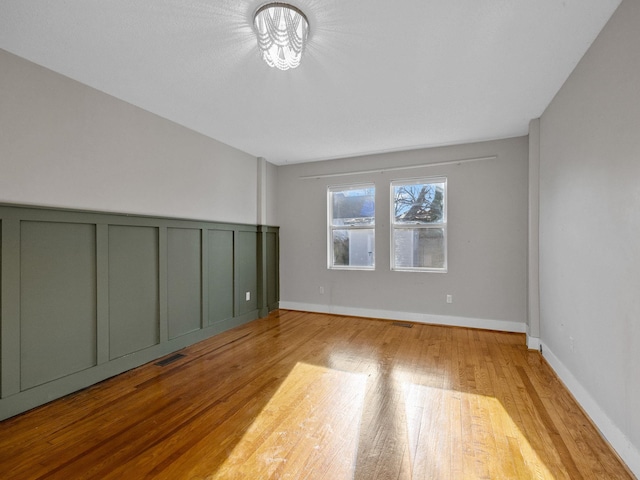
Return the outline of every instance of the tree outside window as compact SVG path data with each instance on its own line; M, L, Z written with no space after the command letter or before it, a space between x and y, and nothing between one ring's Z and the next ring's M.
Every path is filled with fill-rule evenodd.
M447 272L447 241L446 191L447 179L442 177L420 179L395 181L391 183L391 206L392 243L391 270Z

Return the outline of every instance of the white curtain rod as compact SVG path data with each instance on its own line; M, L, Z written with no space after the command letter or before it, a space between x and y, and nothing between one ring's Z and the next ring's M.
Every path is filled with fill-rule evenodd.
M406 166L392 167L376 169L355 171L339 173L321 174L302 176L298 177L301 179L316 179L336 177L374 173L380 173L428 167L441 166L445 165L458 164L497 159L497 155L490 156L464 159L451 160L433 163Z

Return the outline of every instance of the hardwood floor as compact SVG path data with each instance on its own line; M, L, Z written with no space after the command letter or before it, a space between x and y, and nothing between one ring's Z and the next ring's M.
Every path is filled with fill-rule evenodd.
M331 479L544 479L633 479L538 353L526 350L524 335L456 328L393 322L287 311L281 311L182 350L183 356L163 366L148 364L82 391L0 423L0 477L4 479Z

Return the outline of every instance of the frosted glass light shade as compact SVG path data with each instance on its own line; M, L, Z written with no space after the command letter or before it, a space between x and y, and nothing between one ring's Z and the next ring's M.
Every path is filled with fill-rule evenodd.
M308 34L309 26L306 16L296 7L283 3L269 3L259 8L254 17L254 25L257 33L258 45L262 53L262 57L269 66L284 70L298 67L304 50Z

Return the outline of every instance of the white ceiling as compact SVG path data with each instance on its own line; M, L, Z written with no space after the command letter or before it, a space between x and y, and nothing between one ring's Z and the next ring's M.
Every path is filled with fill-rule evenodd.
M622 0L290 0L307 14L310 25L309 43L300 67L286 72L270 68L260 59L252 26L252 16L263 0L4 0L0 1L0 48L8 51L244 151L277 164L293 163L525 135L530 119L539 117Z

